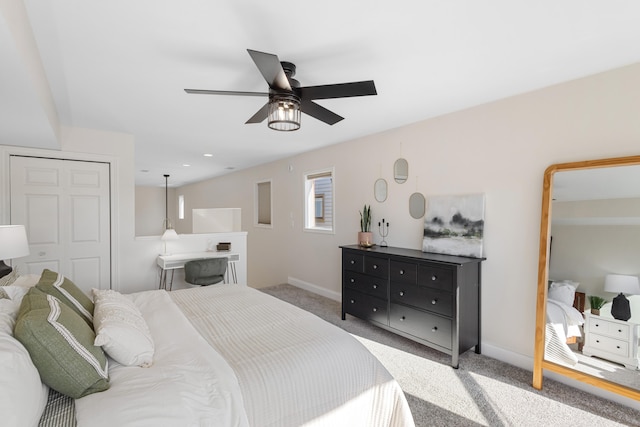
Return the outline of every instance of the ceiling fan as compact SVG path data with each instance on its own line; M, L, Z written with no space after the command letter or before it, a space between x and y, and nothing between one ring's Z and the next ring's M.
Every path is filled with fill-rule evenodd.
M300 117L302 112L328 124L332 125L342 120L342 117L312 101L314 100L336 98L377 95L375 85L372 80L366 81L325 85L301 87L299 82L293 78L297 69L293 63L280 61L276 55L247 49L248 53L269 85L269 92L255 92L185 89L186 93L194 94L233 95L246 96L268 96L268 102L245 123L260 123L268 118L268 125L271 129L283 131L292 131L300 128Z

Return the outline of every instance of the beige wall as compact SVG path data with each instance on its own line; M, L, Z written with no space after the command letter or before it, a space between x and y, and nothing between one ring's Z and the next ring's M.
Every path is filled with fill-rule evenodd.
M135 236L159 236L163 234L164 230L164 221L167 209L165 193L165 187L151 187L135 186ZM169 188L168 193L168 212L169 218L175 229L178 220L177 201L176 189Z
M364 203L371 203L374 224L383 217L390 222L388 245L420 249L422 221L411 218L408 209L408 197L417 190L427 196L478 193L486 193L485 252L488 260L483 264L482 315L482 338L485 351L498 355L504 351L531 357L533 350L533 341L542 178L545 168L553 163L639 154L640 146L640 121L636 118L640 107L640 65L635 65L351 141L181 188L189 207L242 207L244 229L248 231L249 285L260 287L291 281L318 288L322 293L340 297L340 245L355 243L359 224L358 211ZM335 234L330 235L302 231L303 193L302 177L305 172L334 166L336 179ZM273 229L253 228L253 185L257 180L271 179L274 211ZM409 180L402 185L392 180L393 163L399 156L409 160ZM385 203L377 203L373 196L374 181L381 176L389 182L389 195Z

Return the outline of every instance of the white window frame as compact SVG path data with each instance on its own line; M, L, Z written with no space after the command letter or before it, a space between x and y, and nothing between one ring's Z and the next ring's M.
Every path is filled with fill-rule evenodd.
M303 230L309 232L327 234L335 234L335 220L336 216L335 195L335 167L331 167L307 172L303 176L303 210L304 214L303 221ZM330 227L321 227L315 225L315 192L312 192L313 189L312 180L316 177L322 175L330 175L331 179L331 192L330 197L325 196L323 201L325 212L324 217L331 217ZM329 211L326 210L329 205Z
M271 179L268 179L255 182L254 191L254 227L267 228L273 228L273 185ZM263 223L259 222L260 204L260 184L266 184L269 183L269 223Z

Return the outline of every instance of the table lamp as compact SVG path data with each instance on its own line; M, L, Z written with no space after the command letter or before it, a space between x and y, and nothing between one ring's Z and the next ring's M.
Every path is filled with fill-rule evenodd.
M5 264L4 260L8 260L18 258L29 255L29 247L25 227L22 225L0 225L0 277L3 277L11 273L12 269L11 267Z
M168 255L167 248L167 244L166 242L170 240L179 240L179 236L173 228L169 228L164 231L164 232L161 238L161 239L164 243L164 251L163 255Z
M627 321L631 316L630 305L628 300L624 294L640 294L640 284L637 276L611 274L606 276L604 290L608 292L620 294L613 299L611 310L611 314L615 319Z

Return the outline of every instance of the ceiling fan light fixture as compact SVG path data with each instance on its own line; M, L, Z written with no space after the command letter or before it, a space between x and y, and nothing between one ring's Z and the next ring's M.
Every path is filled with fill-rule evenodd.
M294 95L286 94L274 94L269 97L268 110L268 127L274 130L283 131L294 131L300 129L301 117L300 98Z

